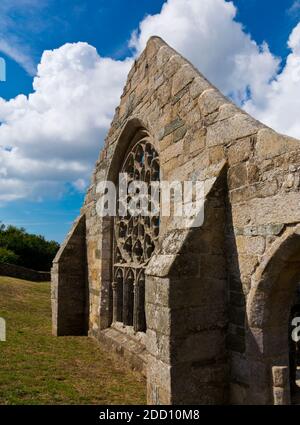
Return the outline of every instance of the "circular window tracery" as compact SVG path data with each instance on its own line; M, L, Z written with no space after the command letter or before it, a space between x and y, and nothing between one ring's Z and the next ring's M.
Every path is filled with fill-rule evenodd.
M158 153L148 138L144 138L135 144L127 155L120 172L127 175L127 188L133 182L144 182L147 189L146 193L141 193L138 188L135 194L139 194L137 205L137 213L131 214L128 210L126 216L119 215L119 207L125 203L118 195L117 204L117 213L114 224L114 247L113 270L114 280L112 285L113 289L113 321L121 322L125 325L133 326L135 331L146 331L145 306L145 269L154 251L158 241L160 220L158 215L153 214L153 201L149 196L154 182L159 182L160 176L160 170ZM125 201L129 206L134 194L127 192ZM147 207L146 212L142 205Z

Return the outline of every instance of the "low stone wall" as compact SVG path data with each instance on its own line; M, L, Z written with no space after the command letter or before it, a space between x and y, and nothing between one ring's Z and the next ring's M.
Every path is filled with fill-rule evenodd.
M37 271L20 266L6 263L0 263L0 275L5 276L13 277L26 280L38 282L49 281L51 280L50 272L45 272Z

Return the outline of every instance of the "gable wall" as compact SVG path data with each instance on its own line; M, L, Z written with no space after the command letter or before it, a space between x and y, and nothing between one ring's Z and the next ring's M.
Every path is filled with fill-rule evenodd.
M147 129L160 156L162 180L203 180L217 175L221 161L227 162L227 197L225 201L227 222L224 230L226 237L227 282L228 320L226 346L229 354L231 374L231 399L245 404L250 380L247 370L247 329L245 305L251 285L251 278L262 257L287 225L300 221L299 204L299 177L300 157L299 142L287 137L278 135L241 111L220 93L191 65L157 37L150 39L145 50L132 68L103 149L98 160L81 213L86 215L86 229L88 276L90 296L90 334L97 336L100 330L109 327L111 320L109 287L111 280L111 220L98 218L96 211L96 203L100 196L96 192L97 183L111 175L111 163L118 144L122 139L122 133L130 126L133 119ZM161 240L171 231L173 225L170 220L164 219L161 226Z

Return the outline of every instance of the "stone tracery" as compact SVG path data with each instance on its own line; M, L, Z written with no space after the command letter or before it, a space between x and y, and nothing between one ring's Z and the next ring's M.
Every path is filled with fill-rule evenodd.
M114 248L113 271L114 280L112 285L113 291L113 322L121 322L127 326L133 326L135 331L146 331L145 305L145 269L153 253L157 243L159 234L159 215L151 215L151 203L147 195L148 215L141 213L131 215L128 211L126 216L121 216L118 211L115 219L114 228ZM149 191L153 182L159 182L159 160L157 152L148 138L144 138L136 143L132 148L127 156L121 169L121 173L126 174L129 184L134 181L146 183ZM129 202L132 196L128 195L126 201ZM121 202L119 198L117 203Z

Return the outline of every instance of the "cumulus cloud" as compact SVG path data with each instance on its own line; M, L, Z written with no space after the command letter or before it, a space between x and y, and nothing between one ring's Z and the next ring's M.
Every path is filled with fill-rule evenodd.
M291 51L287 58L286 64L282 71L277 77L268 87L261 97L260 102L257 102L255 98L248 101L245 105L245 109L251 114L268 125L277 130L288 135L300 138L300 122L299 118L300 104L300 22L292 32L289 38L288 45Z
M185 56L214 84L226 95L231 97L237 104L245 109L256 118L280 132L300 138L300 123L299 119L300 101L300 22L293 30L288 41L288 45L291 50L283 69L279 71L280 60L271 53L267 44L258 45L235 19L237 10L233 3L222 0L167 0L159 14L148 16L141 22L138 29L132 35L130 45L135 49L137 54L141 52L150 36L154 34L159 35ZM300 0L295 0L288 12L294 14L300 10Z
M85 43L66 44L57 50L44 52L33 84L34 92L27 97L22 94L8 101L0 98L0 162L0 193L10 201L12 192L16 198L31 196L48 196L61 190L61 184L72 181L78 190L83 190L84 182L88 180L92 165L97 157L115 108L118 102L132 60L119 61L100 57L95 48Z
M290 54L282 72L278 71L280 60L271 53L267 44L258 45L236 20L236 8L233 3L223 0L167 0L159 14L145 17L131 37L130 44L134 57L119 61L99 56L95 48L85 43L66 44L58 49L44 52L33 82L33 92L28 96L21 95L8 101L0 98L0 175L0 203L30 196L40 200L42 196L61 195L65 184L71 184L80 192L84 191L91 171L114 113L128 72L136 56L141 52L150 36L159 35L186 57L216 86L255 116L278 130L300 137L300 126L297 115L300 105L300 24L294 30L289 39Z
M241 24L235 21L237 10L233 3L222 0L167 0L159 14L148 16L141 22L138 30L133 33L130 44L139 54L143 49L149 37L154 34L159 35L185 56L214 84L227 95L230 95L238 103L245 101L249 95L257 96L266 89L269 82L277 73L279 62L270 52L266 43L260 46L245 33Z

